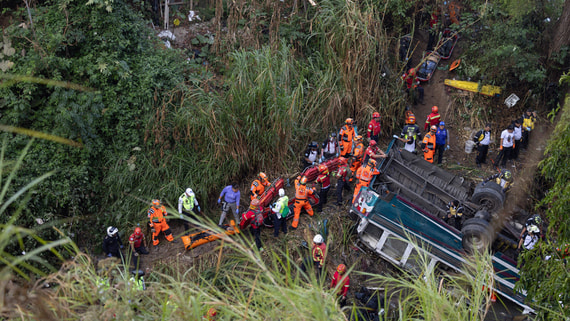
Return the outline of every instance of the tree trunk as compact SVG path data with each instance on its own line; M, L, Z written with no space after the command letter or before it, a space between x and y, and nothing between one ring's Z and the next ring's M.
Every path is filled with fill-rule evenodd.
M570 1L565 1L563 12L560 18L557 22L553 36L549 52L549 59L553 55L557 53L565 46L567 47L570 46ZM568 59L566 59L565 66L568 62Z

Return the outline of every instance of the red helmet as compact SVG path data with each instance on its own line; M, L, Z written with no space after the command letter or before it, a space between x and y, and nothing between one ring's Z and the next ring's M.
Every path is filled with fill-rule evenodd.
M372 147L377 145L377 142L374 140L370 140L369 145L370 146Z
M308 180L306 176L302 176L300 180L300 184L302 185L306 185L306 184Z
M337 268L337 272L340 274L344 274L346 270L346 266L343 264L339 264Z
M251 201L250 205L250 209L254 209L258 207L260 203L259 199L255 198Z
M153 199L152 201L152 205L155 206L160 206L161 202L160 204L160 200L156 199Z
M415 68L410 68L408 72L408 74L413 75L415 75Z
M134 230L134 234L138 236L141 235L142 235L142 231L140 227L136 227Z
M380 114L378 112L374 112L372 115L372 118L380 118Z
M433 106L431 110L432 110L433 113L437 113L438 111L438 106Z
M328 167L325 165L324 164L320 164L318 167L318 169L320 173L325 175L328 174Z

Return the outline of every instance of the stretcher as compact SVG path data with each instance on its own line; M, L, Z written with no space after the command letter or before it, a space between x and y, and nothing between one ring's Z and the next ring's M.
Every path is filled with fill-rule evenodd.
M236 225L234 220L230 220L230 225L225 225L221 227L225 230L222 232L217 232L210 230L203 230L199 232L193 234L187 235L181 237L183 243L186 250L189 250L199 246L219 239L227 235L231 235L240 233L239 229Z
M240 222L240 227L236 226L235 220L231 220L229 225L222 226L224 232L218 232L210 230L205 230L189 235L181 236L186 251L199 246L219 239L227 235L232 235L240 233L240 228L245 228L252 222L248 221ZM273 222L270 215L272 212L269 206L274 199L278 196L278 190L285 187L285 180L282 178L278 178L269 186L259 198L264 218L264 225L268 227L273 227ZM307 176L308 182L312 182L317 178L319 173L318 168L318 164L305 169L301 174ZM330 172L336 171L341 163L341 159L337 157L321 163L327 166ZM313 194L309 196L309 201L313 207L319 203L318 195ZM287 217L288 220L294 216L292 206L294 206L295 198L291 198L288 204L290 208L290 213Z
M446 60L450 58L456 45L459 38L458 34L453 32L449 29L445 29L443 32L442 37L439 41L436 47L437 48L437 52L441 58L441 59Z
M457 80L445 79L444 82L445 85L455 88L472 92L478 93L489 96L500 96L502 90L499 86L485 85L481 85L477 82L463 81Z
M437 52L432 52L428 54L427 58L424 58L424 62L422 64L419 68L416 74L418 80L425 82L430 80L433 74L436 70L441 58ZM424 53L424 57L425 55L427 53Z

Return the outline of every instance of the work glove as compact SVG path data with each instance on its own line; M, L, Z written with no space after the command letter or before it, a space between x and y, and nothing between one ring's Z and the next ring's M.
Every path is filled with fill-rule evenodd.
M445 150L449 150L451 148L449 147L451 146L447 145Z
M532 128L528 127L525 129L530 132L532 130L530 129Z
M123 249L124 247L124 245L120 245L120 249Z
M220 197L217 201L217 202L219 205L221 201Z
M112 254L110 253L106 255L108 256L106 257L112 257Z
M139 254L140 253L136 252L135 251L134 256L139 256Z
M239 209L236 209L236 214L239 214Z
M199 212L201 212L201 210L200 206L197 206L198 213Z

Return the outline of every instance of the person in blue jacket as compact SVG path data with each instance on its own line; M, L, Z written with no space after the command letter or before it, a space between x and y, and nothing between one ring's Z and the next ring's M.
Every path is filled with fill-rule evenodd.
M435 135L436 137L436 152L438 156L438 159L437 164L441 164L442 163L443 155L444 151L449 149L449 134L446 128L445 127L445 122L441 121Z

